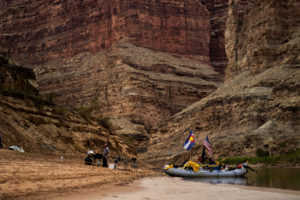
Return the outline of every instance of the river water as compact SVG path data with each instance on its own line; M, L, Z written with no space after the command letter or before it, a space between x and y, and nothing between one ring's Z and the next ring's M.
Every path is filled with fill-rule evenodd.
M245 177L239 178L209 178L185 179L188 181L196 181L217 184L223 183L224 184L232 184L252 186L260 187L277 188L293 190L297 190L300 191L300 168L291 168L277 167L275 168L263 168L257 169L259 173L255 173L251 171L248 172Z

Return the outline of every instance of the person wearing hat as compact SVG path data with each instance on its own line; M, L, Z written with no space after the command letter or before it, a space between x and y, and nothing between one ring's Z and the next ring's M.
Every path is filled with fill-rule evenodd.
M109 148L107 144L105 144L105 146L103 154L103 162L102 166L104 167L108 167L108 160Z

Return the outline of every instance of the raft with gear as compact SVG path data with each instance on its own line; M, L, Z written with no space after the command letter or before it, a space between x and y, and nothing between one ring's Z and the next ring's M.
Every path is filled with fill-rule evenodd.
M163 170L167 175L171 176L180 177L240 177L244 176L247 172L248 167L247 163L246 163L239 165L234 169L227 169L229 168L221 169L220 167L216 166L202 166L194 162L190 161L183 166L185 167L177 167L173 165L164 165Z
M163 168L164 173L171 176L180 177L219 177L242 177L246 174L248 169L258 172L249 166L247 162L238 165L234 167L226 167L226 165L222 164L218 161L215 162L212 157L212 150L210 142L207 135L203 142L203 149L201 157L200 162L205 162L205 151L208 151L210 165L206 164L199 164L190 160L182 167L179 167L175 165L165 165ZM191 150L195 143L194 139L194 135L191 129L189 135L184 143L183 148L187 150ZM190 154L190 159L192 157Z

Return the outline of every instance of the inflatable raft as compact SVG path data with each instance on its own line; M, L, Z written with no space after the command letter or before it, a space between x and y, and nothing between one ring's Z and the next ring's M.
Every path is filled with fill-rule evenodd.
M240 167L242 168L238 168L233 170L210 170L201 168L197 171L196 172L192 169L177 168L171 167L169 166L171 165L165 165L163 169L163 171L167 174L171 176L182 177L241 177L245 175L247 171L247 169L243 166Z

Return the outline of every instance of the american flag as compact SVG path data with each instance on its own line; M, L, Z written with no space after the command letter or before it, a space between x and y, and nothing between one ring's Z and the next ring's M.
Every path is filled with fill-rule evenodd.
M207 135L204 141L203 140L203 145L207 150L209 155L212 156L212 150L211 145L209 141L208 137Z

